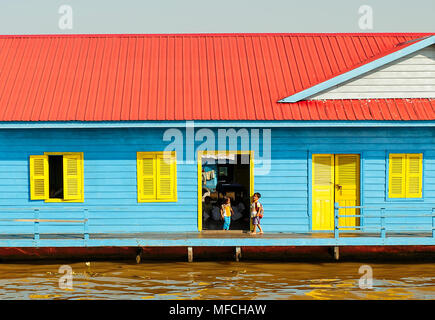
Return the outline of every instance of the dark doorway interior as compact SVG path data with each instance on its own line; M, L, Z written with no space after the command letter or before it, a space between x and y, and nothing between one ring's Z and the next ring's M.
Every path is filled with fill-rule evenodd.
M223 229L223 222L220 215L220 208L225 196L231 198L231 204L234 212L230 226L230 230L249 230L250 226L249 210L250 202L250 168L249 155L234 155L228 159L217 161L212 161L208 158L203 159L202 164L202 208L203 230L219 230Z
M49 167L49 198L56 199L63 199L64 195L63 194L63 156L59 155L53 155L48 157Z

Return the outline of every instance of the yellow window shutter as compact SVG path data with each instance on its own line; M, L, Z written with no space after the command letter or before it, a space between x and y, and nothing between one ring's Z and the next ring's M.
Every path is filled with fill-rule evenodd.
M138 189L138 201L148 201L156 199L156 155L141 153L139 151L137 159L137 167Z
M30 200L44 200L48 198L49 194L49 185L48 156L42 155L31 155L30 158Z
M165 153L157 155L157 200L175 200L175 188L176 183L175 170L175 158L172 154Z
M83 198L83 187L82 189L83 181L83 160L81 154L63 154L63 172L64 200L79 200Z
M406 169L406 198L421 198L422 196L422 154L407 154Z
M390 154L389 157L389 198L406 198L406 187L405 189L406 183L406 154Z

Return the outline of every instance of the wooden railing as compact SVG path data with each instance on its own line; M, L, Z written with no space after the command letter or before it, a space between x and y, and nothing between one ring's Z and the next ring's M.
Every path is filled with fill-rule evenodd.
M11 222L16 222L33 223L33 239L36 247L40 240L40 223L60 223L83 224L83 227L81 231L69 232L53 232L56 234L65 234L67 233L82 236L85 243L89 238L89 229L88 208L78 207L55 207L33 208L35 207L23 208L14 207L10 208L0 207L0 217L5 217L4 213L16 213L23 212L29 213L29 216L24 218L0 218L0 224L2 221ZM81 216L81 219L73 219L57 218L41 219L40 214L41 210L48 211L77 212L77 216ZM21 235L28 235L30 233L9 231L7 227L0 229L0 235L8 234Z
M294 232L289 232L288 237L248 237L239 239L231 238L226 239L218 238L205 239L202 237L189 239L171 240L166 244L164 238L150 242L162 245L193 245L199 243L203 245L231 245L235 243L242 245L257 245L260 238L262 245L306 245L310 243L314 245L341 245L366 244L366 237L370 239L370 245L399 244L434 245L435 241L435 204L418 204L418 206L402 205L358 206L341 206L335 202L334 218L335 224L333 239L330 234L324 237L309 237L298 235ZM131 234L131 230L122 226L117 227L99 237L90 238L89 211L94 210L108 212L127 210L124 208L106 207L54 207L0 207L0 230L1 246L67 246L121 246L148 245L150 239L146 240L146 233L139 235ZM340 225L340 218L360 218L361 222L354 225ZM355 209L355 214L343 213L344 209ZM340 234L352 233L351 237L340 237ZM414 219L419 219L418 224L413 223ZM390 223L399 218L396 224ZM396 237L397 234L403 234L403 237Z
M403 233L415 233L416 237L420 233L429 233L435 239L435 204L418 204L418 206L389 205L373 206L340 206L339 203L335 203L334 210L334 237L339 238L341 233L345 233L349 232L356 233L360 233L379 232L381 238L386 238L389 231L395 235ZM386 220L392 218L425 218L423 217L430 218L431 222L422 225L412 226L407 225L390 229ZM352 226L348 225L344 226L339 225L340 218L350 218L379 219L379 223L376 225L370 224L356 225ZM359 209L360 213L358 214L340 214L340 209ZM371 211L378 211L378 214L360 212L367 209ZM397 213L397 211L404 211L410 209L410 213Z

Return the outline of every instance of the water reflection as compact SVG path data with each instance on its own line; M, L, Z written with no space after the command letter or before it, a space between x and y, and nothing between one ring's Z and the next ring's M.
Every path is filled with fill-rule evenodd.
M188 299L338 299L342 300L353 299L435 299L435 265L431 263L406 264L392 263L388 264L344 262L336 263L315 263L243 262L146 262L139 264L118 261L114 262L69 263L73 271L73 288L67 290L59 288L59 278L63 275L57 272L61 264L0 264L0 299ZM357 272L362 264L369 264L373 270L373 289L360 289L358 281L362 275Z

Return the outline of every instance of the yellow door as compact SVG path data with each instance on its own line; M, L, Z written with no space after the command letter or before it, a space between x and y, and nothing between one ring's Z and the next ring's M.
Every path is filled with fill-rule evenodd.
M312 230L333 230L334 224L334 155L330 154L320 154L316 155L313 155L312 160L313 164L312 177Z
M340 206L359 206L359 171L360 173L359 166L360 161L359 159L359 155L351 154L342 154L338 155L335 155L335 202L338 202ZM339 219L339 226L359 226L359 220L355 217L344 217ZM359 209L352 209L340 209L340 215L354 215L359 214ZM355 230L355 228L346 228L346 230Z
M355 206L359 205L359 155L348 155L318 154L314 154L312 158L313 165L312 176L312 230L334 230L334 203L337 202L342 206ZM348 218L340 218L339 226L357 226L360 220L353 217ZM341 209L339 214L346 215L351 215L356 214L360 210L350 209Z

